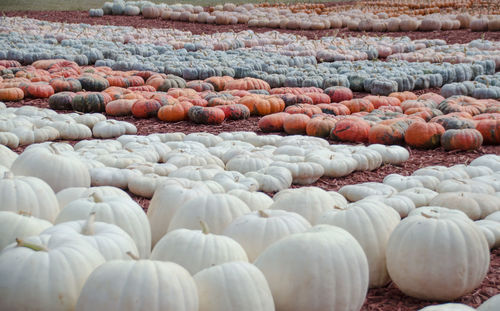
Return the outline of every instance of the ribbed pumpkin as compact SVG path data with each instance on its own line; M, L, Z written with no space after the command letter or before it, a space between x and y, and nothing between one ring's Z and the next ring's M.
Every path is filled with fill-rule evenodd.
M259 129L264 132L281 132L283 131L283 127L284 119L290 114L283 112L267 115L261 118L258 123Z
M393 145L402 144L404 141L404 132L398 127L393 125L377 124L371 127L368 135L368 139L370 144L376 144Z
M283 124L283 128L286 133L292 135L301 135L306 134L306 128L307 124L310 119L310 117L305 114L289 114L289 115L285 117Z
M22 89L15 87L11 87L13 88L6 88L0 89L0 100L5 101L16 101L20 100L24 98L24 93Z
M247 78L240 79L227 81L224 86L224 90L265 90L269 91L271 89L268 83L263 80L254 78L247 77Z
M329 104L331 101L330 97L327 94L315 92L311 92L313 93L304 93L303 97L304 96L306 96L312 99L314 105L321 104Z
M225 118L231 120L235 120L246 119L250 117L250 111L247 106L240 104L232 104L230 105L223 105L216 107L223 111L225 115Z
M339 103L332 103L330 104L321 104L317 105L322 111L323 113L335 115L347 115L351 114L351 113L348 107Z
M284 111L290 114L305 114L310 117L315 114L323 113L322 112L321 108L314 105L303 104L300 104L296 105L288 106Z
M71 110L72 108L72 102L74 98L76 95L76 93L70 92L60 92L49 97L49 101L48 101L50 109L61 110Z
M199 80L195 80L193 81L187 82L186 85L187 88L190 88L198 92L210 91L214 91L215 90L213 84Z
M414 93L407 91L403 91L405 92L395 92L388 95L390 97L394 97L399 99L401 103L407 100L414 100L418 98Z
M483 138L483 142L486 144L491 144L496 145L500 144L500 119L485 119L477 121L476 125L476 129L482 134Z
M235 79L231 78L233 77L227 76L218 77L220 76L215 76L206 79L203 81L212 84L214 88L214 90L218 92L224 90L225 86L226 83Z
M240 103L248 107L250 111L251 115L261 115L261 116L278 112L282 112L285 107L284 101L280 98L274 96L252 95L241 98Z
M314 103L312 98L306 95L300 94L296 95L287 93L288 94L279 94L275 95L284 100L284 102L286 107L293 105L300 104L310 104L312 105Z
M215 107L206 107L194 106L189 108L188 115L189 119L194 122L200 124L221 124L224 120L225 116L224 112L220 109Z
M41 98L47 98L54 94L54 90L51 85L45 82L36 82L34 83L22 83L18 86L23 90L25 98L26 97Z
M370 101L363 99L351 99L353 100L343 101L340 103L344 105L350 110L351 113L362 112L370 112L374 110L375 109L373 105Z
M187 112L191 106L192 106L192 104L185 102L186 104L176 103L162 106L158 111L158 118L163 121L170 122L176 122L180 121L185 120L187 116ZM191 105L187 110L185 108L187 104Z
M443 101L438 105L438 109L442 111L445 114L453 112L465 112L469 113L473 116L477 115L484 112L487 106L482 102L481 102L474 98L466 96L451 96Z
M399 99L395 97L384 96L380 96L368 95L370 96L365 96L363 99L370 101L376 110L377 108L384 106L400 106L401 103Z
M80 81L76 79L72 78L54 78L49 81L49 83L52 87L53 88L55 93L64 92L64 91L73 92L78 92L82 90L82 87Z
M157 101L153 99L145 100L147 99L140 99L135 102L132 106L131 111L133 115L134 116L140 118L146 118L156 116L161 106L161 104Z
M335 125L330 134L331 138L335 140L345 141L358 142L363 143L368 142L368 135L370 128L370 124L366 121L360 118L354 118L351 117L338 121Z
M441 144L445 150L475 150L480 148L483 142L483 137L479 131L475 129L451 129L446 131L445 131L441 137Z
M83 90L88 91L94 91L99 92L104 90L110 86L109 82L104 78L100 76L96 75L84 75L77 78L79 81L81 85Z
M444 130L453 129L457 129L474 128L475 126L474 121L469 119L462 118L445 115L441 116L437 116L430 120L430 122L435 122L440 124L446 129Z
M132 113L132 108L133 104L137 101L134 99L130 100L124 99L117 99L119 100L115 100L108 103L105 108L105 112L109 115L114 116L122 116L131 115Z
M438 147L440 143L441 135L446 131L440 124L436 123L415 122L410 125L406 131L405 136L405 141L408 145L412 147L426 149L430 149Z
M353 99L353 94L351 90L349 88L341 86L333 86L324 90L325 94L327 94L330 98L331 102L338 103L344 101Z
M104 112L106 104L110 99L109 95L105 95L105 93L93 92L89 92L87 93L77 94L73 99L71 103L73 110L86 113L91 112Z
M306 127L306 134L310 136L320 137L324 137L324 138L329 136L332 128L334 127L337 120L331 117L319 116L315 116L308 121Z

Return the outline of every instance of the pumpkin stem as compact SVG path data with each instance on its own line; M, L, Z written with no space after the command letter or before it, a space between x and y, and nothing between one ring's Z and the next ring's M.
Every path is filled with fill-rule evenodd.
M421 211L421 215L424 217L429 219L436 218L435 216L427 213L428 212L423 211L422 213Z
M82 234L87 235L94 235L95 233L94 227L95 223L96 213L95 211L90 213L83 227L82 228Z
M53 142L49 144L49 147L54 153L59 155L60 153L55 146L55 144L57 143Z
M22 239L16 238L17 247L25 247L31 249L35 251L43 251L47 252L48 250L47 248L43 246L30 243L26 242L25 243Z
M140 258L136 255L131 252L132 251L127 251L126 254L134 260L140 260Z
M103 202L103 198L98 194L99 193L93 192L90 196L93 200L95 203L99 203Z
M24 216L28 216L28 217L32 216L32 212L24 211L18 211L18 214Z
M210 233L209 228L207 224L207 223L202 220L200 220L200 225L202 229L203 234L208 234Z
M264 218L268 218L269 216L269 214L268 214L262 210L258 210L258 213L260 217Z

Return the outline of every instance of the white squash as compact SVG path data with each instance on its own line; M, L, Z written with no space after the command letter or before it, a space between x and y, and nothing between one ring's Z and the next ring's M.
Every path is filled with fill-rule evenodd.
M124 121L110 120L106 120L104 121L100 121L95 124L92 129L93 136L96 138L112 138L120 136L126 134L137 134L137 128L132 124Z
M300 233L305 231L311 227L310 223L303 217L299 214L282 210L270 209L266 210L261 210L244 215L237 218L224 230L224 235L229 236L240 244L245 250L251 263L260 255L260 253L270 245L286 236L296 233Z
M492 220L486 220L485 219L481 220L475 221L475 223L483 233L489 245L490 249L494 248L498 248L500 245L500 223Z
M195 181L200 181L211 180L219 173L225 171L221 167L211 164L213 165L201 166L184 166L170 173L168 177L183 178L189 179Z
M130 197L127 193L120 189L115 187L107 186L102 186L100 187L93 187L89 188L81 187L74 187L66 188L57 193L56 195L59 205L61 209L65 207L69 202L82 198L86 198L90 196L95 193L101 197L112 196L119 196L130 199Z
M324 169L320 164L313 162L297 162L293 163L280 161L275 161L270 164L270 166L275 166L287 168L291 172L292 176L292 184L307 185L314 183L324 174Z
M200 311L275 311L272 293L262 272L253 265L246 262L230 262L207 268L197 273L194 277L198 290L200 306Z
M93 168L89 170L90 175L91 179L91 184L93 187L102 186L109 186L124 189L128 189L129 180L136 179L142 177L142 173L140 171L128 169L121 169L113 167L105 167L103 168Z
M382 203L394 209L400 216L402 218L406 217L411 211L415 209L415 205L411 199L405 196L400 195L396 194L392 195L377 195L369 196L357 202L372 201L377 201Z
M198 311L199 305L196 285L193 279L185 269L175 263L146 260L116 260L106 262L91 273L84 285L74 311L94 311L98 310L117 311L133 311L137 310L160 311Z
M16 238L22 239L30 236L39 235L44 230L52 226L52 223L45 220L28 215L29 214L0 211L0 250L1 250L11 243L15 243Z
M73 187L90 187L90 176L87 168L79 158L62 155L60 151L51 144L46 148L31 148L23 152L13 163L11 169L13 173L17 175L32 176L42 179L50 185L54 192L58 192L64 188Z
M87 219L88 215L94 211L96 214L96 221L115 224L129 234L132 239L134 240L139 251L139 255L143 258L149 257L151 249L151 229L147 218L143 210L137 203L130 199L116 196L108 197L102 197L97 194L93 194L86 198L78 199L67 204L60 212L55 222L57 224L70 221Z
M453 303L447 303L445 304L428 306L419 310L420 311L472 311L477 310L473 308L463 304Z
M6 172L0 182L0 197L2 201L0 205L0 211L6 211L26 213L38 218L44 219L53 223L59 211L59 205L55 193L45 181L35 177L15 176L10 172Z
M1 144L0 145L0 165L10 168L12 164L18 156L17 154L10 149L5 146Z
M61 139L70 140L80 140L90 138L92 137L92 132L88 126L81 124L77 123L73 123L66 121L58 121L52 123L51 126L58 130L60 134Z
M19 138L19 145L29 145L34 143L38 143L55 140L60 138L59 131L53 127L49 126L44 126L40 128L37 128L34 126L30 127L16 127L10 132L14 134Z
M67 237L42 235L44 236L29 237L4 249L0 254L0 310L38 310L57 311L73 310L85 281L92 271L105 261L101 254L85 241Z
M373 144L368 146L368 148L376 151L381 154L383 163L387 164L400 165L408 159L410 155L407 149L403 147L395 145L391 146L387 146L380 144Z
M213 176L213 180L222 186L226 192L239 189L248 191L257 191L259 188L259 183L254 178L246 177L242 174L236 171L222 171Z
M348 232L341 228L324 225L313 227L310 232L294 234L284 238L269 246L256 260L254 264L262 271L272 292L276 311L313 311L334 310L339 311L360 310L364 302L368 287L368 265L366 257L360 245Z
M334 152L329 150L314 150L306 154L305 161L318 163L323 167L324 171L324 176L331 177L340 177L345 176L353 172L358 166L358 162L352 157L338 152Z
M340 188L338 192L344 196L348 200L352 202L358 201L368 196L375 195L387 195L396 194L398 191L393 187L389 185L381 183L371 182L362 183L353 185L347 185Z
M499 310L500 306L500 294L498 294L494 296L485 301L482 305L477 308L478 311L494 311Z
M259 184L259 190L266 192L275 192L287 189L292 185L293 178L291 172L287 168L275 166L270 166L254 172L249 172L244 175L247 177L254 178Z
M226 163L226 170L237 171L243 174L250 172L254 172L267 167L272 163L272 160L269 158L261 156L260 157L248 155L239 155L234 157Z
M171 179L170 181L159 184L150 202L147 212L147 216L151 226L152 234L152 247L168 232L168 228L173 217L176 212L183 204L196 197L211 194L211 191L204 185L196 183L191 183L183 185L179 182Z
M202 230L196 230L180 229L171 231L161 238L155 246L151 255L151 259L156 260L176 262L181 265L193 275L206 268L226 262L237 261L248 261L247 255L244 249L234 240L226 236L218 235L210 233L206 224L201 221Z
M113 224L101 222L95 222L96 212L91 212L87 220L71 221L57 224L43 231L42 234L53 235L73 236L78 239L83 239L95 248L102 254L106 261L117 259L130 259L130 257L125 253L130 252L137 254L138 250L134 240L121 228Z
M349 204L346 209L337 209L324 213L319 219L317 223L337 226L346 230L357 240L363 249L367 257L369 268L369 287L372 288L384 286L390 281L386 266L386 247L390 236L395 227L400 223L400 215L393 209L381 202L373 202L362 200L355 203Z
M488 185L494 188L495 193L496 192L500 191L500 175L499 173L495 173L495 174L480 176L472 178L473 181L477 181Z
M227 194L233 195L237 197L247 204L251 211L264 210L269 208L274 202L272 198L266 194L262 192L255 192L257 191L252 192L244 190L238 189L233 189L235 190L228 191Z
M19 138L15 134L8 132L0 132L0 145L3 145L12 149L14 149L18 147L19 145Z
M215 146L219 143L223 142L223 140L221 137L208 133L203 132L199 132L197 133L193 133L189 134L184 137L184 141L194 141L199 142L206 146L207 147L211 147Z
M414 203L416 207L427 206L428 206L432 199L438 195L438 193L429 189L421 187L413 187L399 192L399 195L405 196L412 200Z
M470 179L466 179L452 178L454 179L449 179L441 181L438 185L436 189L437 193L454 192L469 192L478 193L491 194L495 193L495 189L490 185L486 183L479 181Z
M393 187L399 191L401 191L414 187L424 187L423 183L417 178L414 176L403 176L399 174L389 174L383 179L383 183L389 185Z
M470 165L473 166L486 166L490 168L491 170L496 171L500 171L500 156L495 154L488 154L477 158L472 161L471 161Z
M214 234L221 234L230 223L235 219L240 216L250 212L248 206L241 200L234 196L226 194L207 194L209 195L198 196L180 206L175 213L168 227L168 231L184 228L193 230L199 228L200 221L204 221Z
M131 193L146 198L152 198L157 187L161 182L162 180L166 180L166 177L162 176L153 173L151 174L146 174L128 179L128 187Z
M488 244L483 234L471 220L466 217L451 216L435 210L433 214L424 212L420 215L408 217L401 222L392 233L387 246L387 267L391 278L400 290L409 296L421 299L446 301L453 300L471 291L481 284L488 271L490 259Z

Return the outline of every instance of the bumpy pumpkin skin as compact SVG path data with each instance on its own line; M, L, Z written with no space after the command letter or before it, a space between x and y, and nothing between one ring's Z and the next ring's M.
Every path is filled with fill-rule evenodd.
M49 83L53 88L56 93L67 91L72 92L78 92L82 90L81 82L76 79L72 78L54 78L49 81Z
M51 109L60 110L69 110L73 109L71 104L73 100L73 99L76 95L76 93L70 92L60 92L49 97L49 106Z
M397 145L404 143L404 132L400 131L397 126L381 124L377 124L370 129L368 137L370 145L371 144Z
M488 144L496 145L500 144L500 120L488 119L484 119L486 120L479 120L476 124L476 129L482 134L483 138L483 143Z
M445 150L465 150L463 151L472 150L477 150L482 145L483 141L483 137L479 131L475 129L462 129L460 130L456 129L452 129L444 132L444 133L441 137L441 144Z
M102 93L86 93L84 94L77 94L73 99L71 103L73 110L86 113L91 112L104 112L105 110L106 99Z
M436 123L414 122L408 128L405 134L405 141L408 145L412 147L426 149L430 149L438 147L440 143L441 135L446 131L440 124Z
M137 100L132 106L132 107L131 111L134 116L140 118L146 118L156 116L161 106L161 105L158 101L154 100Z
M188 115L189 119L193 122L200 124L214 124L212 125L220 124L224 121L225 117L224 113L221 109L214 107L204 107L194 106L189 108Z
M248 119L250 116L250 110L245 105L237 104L233 104L231 105L223 105L216 107L223 111L226 119L233 120Z
M283 128L284 120L289 114L284 112L279 112L281 113L270 114L272 115L267 115L261 118L258 123L259 129L264 132L282 132Z
M353 94L351 90L349 88L341 86L333 86L324 90L325 94L327 94L330 98L332 103L339 103L346 100L350 100L353 99Z
M0 89L0 100L5 101L16 101L20 100L24 98L24 93L22 89L15 87L11 88Z
M337 122L331 132L330 137L335 140L347 141L364 143L368 142L368 135L370 128L370 124L366 121L362 119L344 119Z

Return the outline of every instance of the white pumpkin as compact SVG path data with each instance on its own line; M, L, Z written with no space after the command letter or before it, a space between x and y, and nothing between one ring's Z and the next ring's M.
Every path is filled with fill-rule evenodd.
M492 169L486 166L475 166L460 164L456 164L458 165L451 166L450 169L461 169L465 170L465 171L470 178L471 178L490 175L494 173Z
M367 182L359 184L351 185L347 185L340 188L338 192L344 196L348 200L352 202L358 201L368 196L375 195L387 195L396 194L398 191L393 187L389 185L381 183L371 182Z
M494 188L495 193L496 192L500 191L500 175L499 173L495 173L495 174L480 176L472 178L473 181L477 181L488 185Z
M52 123L51 122L51 126L58 130L60 134L61 139L70 140L80 140L90 138L92 137L92 132L88 126L81 124L72 122L64 121L57 121Z
M272 292L276 311L313 311L334 310L339 311L360 310L364 302L368 287L368 265L366 257L360 245L348 232L341 228L324 225L313 227L310 232L294 234L284 238L270 245L256 260L254 264L262 271Z
M392 233L387 246L387 267L391 278L400 290L409 296L421 299L446 301L453 300L471 291L481 284L488 271L490 259L488 244L483 234L472 221L465 217L449 216L436 211L432 214L424 212L420 215L408 217L401 222Z
M199 305L196 285L193 279L185 269L175 263L146 260L113 260L105 263L92 272L85 283L74 311L93 311L97 310L120 311L146 310L151 311L198 311Z
M254 155L239 155L234 157L226 163L226 170L237 171L243 174L250 172L254 172L267 167L272 163L272 159L262 156L258 157Z
M133 164L143 164L147 161L141 156L137 154L134 154L128 151L124 150L98 156L94 159L102 163L107 167L111 167L115 168L124 169L128 167Z
M92 271L105 261L101 254L85 241L67 237L42 235L30 237L18 242L18 245L13 244L0 252L0 310L41 310L60 311L73 310L85 281Z
M200 306L200 311L271 311L275 310L271 291L264 276L260 270L250 263L244 262L228 262L212 267L207 268L197 273L194 277L198 291Z
M486 183L477 180L453 178L454 179L449 179L441 181L438 185L436 189L437 193L454 192L469 192L478 193L491 194L495 193L494 187Z
M254 178L259 184L259 190L265 192L275 192L287 189L292 185L293 178L291 172L287 168L275 166L270 166L254 172L249 172L244 175L247 177Z
M438 193L429 189L421 187L413 187L399 192L399 195L405 196L412 200L414 203L416 207L427 206L428 206L432 199L438 195Z
M494 248L498 248L500 245L500 223L492 220L483 220L485 219L476 221L474 222L483 233L484 234L490 248L490 249Z
M77 158L63 155L59 150L51 145L46 148L32 148L23 152L13 163L11 169L14 174L19 175L38 177L48 183L56 193L65 188L72 187L90 187L90 177L89 172L84 163Z
M271 209L266 210L261 210L244 215L237 218L224 230L224 235L229 236L240 244L245 250L248 256L249 261L253 262L260 254L265 249L270 245L286 236L296 233L300 233L305 231L311 227L310 223L303 217L296 213L281 210Z
M29 214L0 211L0 251L8 245L15 242L16 238L22 239L30 236L39 235L44 230L52 226L52 223L45 220L28 215Z
M39 128L33 127L16 127L10 132L14 134L19 138L19 145L29 145L34 143L38 143L55 140L60 138L59 131L53 127L49 126L44 126Z
M184 137L184 141L194 141L199 142L206 146L207 147L212 147L217 145L217 144L222 142L224 140L220 137L209 133L201 132L197 132L199 133L193 133L189 134Z
M152 247L168 232L168 228L173 217L176 212L183 204L196 197L211 194L211 191L204 185L197 183L191 182L188 184L182 184L180 181L171 180L159 184L150 202L147 212L147 216L151 226L152 234Z
M189 179L194 181L198 181L213 180L214 176L224 171L221 167L211 164L213 165L201 166L184 166L170 173L168 177L183 178Z
M126 252L138 253L137 247L133 239L121 228L113 224L101 222L95 222L96 212L91 212L87 220L72 221L60 223L43 231L42 234L53 235L73 236L78 239L83 239L99 251L107 261L117 259L130 259Z
M458 178L458 179L463 178L469 178L468 174L464 170L456 169L451 169L447 167L443 166L435 165L437 166L430 166L419 169L414 172L411 176L432 176L436 177L441 181L449 179Z
M362 147L351 147L351 151L350 153L352 158L356 160L358 164L356 170L359 171L370 171L374 170L378 168L382 165L383 161L382 155L378 151L361 146Z
M399 174L389 174L383 179L383 183L391 186L400 191L407 190L405 189L416 187L424 187L423 183L417 178L414 176L403 176Z
M106 120L106 118L103 114L99 113L85 113L83 114L77 113L73 114L71 114L71 117L78 123L85 125L89 128L92 129L97 122Z
M259 183L254 178L246 177L242 174L236 171L222 171L213 176L213 180L222 186L224 190L228 192L232 190L237 190L237 189L249 191L257 191L259 188Z
M306 154L305 161L318 163L323 167L324 171L324 176L331 177L340 177L345 176L353 172L358 166L358 162L352 157L338 152L334 152L329 150L314 150Z
M162 176L153 173L151 174L146 174L128 179L128 187L131 193L141 197L148 198L152 198L156 189L158 185L161 181L166 179L166 177Z
M314 183L324 174L324 169L320 164L313 162L297 162L293 163L280 161L275 161L270 164L270 166L275 166L287 168L291 172L292 176L292 184L307 185Z
M94 211L96 214L96 221L115 224L129 234L132 239L134 240L139 251L139 255L143 258L149 257L151 249L151 229L147 218L141 207L133 200L118 196L106 197L102 197L97 194L93 194L89 197L75 200L67 204L60 212L55 222L57 224L70 221L87 219L88 215Z
M319 219L317 223L337 226L346 230L358 241L367 256L369 268L369 284L370 288L380 287L386 285L390 280L386 266L386 247L390 236L395 227L400 223L400 215L393 209L381 202L373 202L362 200L355 203L349 204L346 209L337 209L324 213Z
M477 309L475 309L463 304L453 303L447 303L445 304L428 306L419 310L420 311L473 311Z
M209 227L214 234L221 234L230 223L235 219L240 216L250 212L248 206L241 200L234 196L226 194L207 194L209 195L198 196L180 206L175 213L168 227L168 231L184 228L193 230L199 228L200 221L204 221Z
M193 275L206 268L226 262L237 261L248 261L247 255L244 249L234 240L226 236L218 235L210 233L208 228L205 223L201 222L202 230L196 230L180 229L171 231L161 238L155 246L151 255L151 259L156 260L176 262L181 265Z
M139 171L128 169L121 169L113 167L106 167L102 168L93 168L89 170L91 178L91 184L93 187L102 186L109 186L124 189L128 189L129 180L136 179L142 177L142 173Z
M317 187L304 187L300 188L283 190L277 193L274 197L274 202L270 207L270 209L283 210L296 213L302 216L311 224L315 224L321 215L326 212L333 209L335 205L335 201L329 193L322 189Z
M411 211L415 209L415 205L411 199L407 197L396 194L392 195L375 195L366 197L358 202L370 201L371 200L380 202L392 208L399 213L400 217L403 218L407 216Z
M381 154L383 163L388 164L399 165L408 160L410 155L407 149L403 147L395 145L391 146L387 146L380 144L373 144L368 146L368 148L376 151Z
M227 194L233 195L237 197L247 204L251 211L264 210L269 208L274 202L272 198L266 194L262 192L252 192L244 190L238 189L233 189L235 190L228 191Z
M6 172L0 182L0 197L2 200L0 207L0 211L6 211L27 213L35 217L43 219L53 223L59 211L59 205L55 193L45 181L35 177L15 176L10 172Z
M126 134L137 134L137 128L132 124L124 121L110 120L106 120L104 121L100 121L95 124L92 129L93 136L96 138L112 138L120 136Z
M12 164L18 156L17 154L10 149L1 144L0 145L0 165L10 168Z
M500 294L498 294L494 296L485 301L482 305L477 308L478 311L494 311L499 310L500 306Z
M490 168L491 170L496 171L500 171L500 156L495 154L488 154L477 158L472 161L471 161L470 165L473 166L486 166Z
M8 132L0 132L0 145L3 145L12 149L14 149L18 147L19 145L19 138L15 134Z

